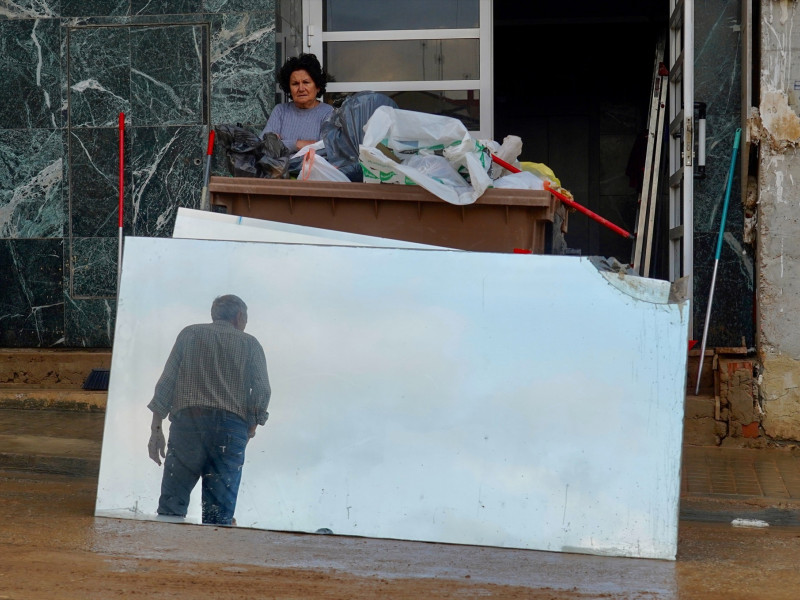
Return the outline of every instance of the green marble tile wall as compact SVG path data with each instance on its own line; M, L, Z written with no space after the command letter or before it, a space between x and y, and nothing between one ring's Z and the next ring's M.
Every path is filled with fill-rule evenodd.
M110 347L113 342L119 245L119 112L125 113L123 235L171 236L177 207L199 207L209 126L233 122L261 128L273 105L275 58L275 0L20 0L13 3L0 2L0 69L4 75L0 94L0 347Z

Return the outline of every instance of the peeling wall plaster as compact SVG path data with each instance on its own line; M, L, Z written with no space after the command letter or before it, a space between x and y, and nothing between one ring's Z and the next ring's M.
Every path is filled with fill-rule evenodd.
M753 143L760 145L757 202L754 208L748 193L748 202L755 210L757 225L756 253L757 257L757 353L762 373L759 383L759 396L764 412L762 427L768 438L800 441L800 340L796 334L800 319L800 278L800 189L795 185L800 179L800 76L800 31L793 26L800 21L799 3L794 0L761 0L761 32L759 65L761 90L758 110L751 110L748 126Z
M796 146L800 140L800 116L790 107L788 95L784 91L773 89L766 89L761 93L760 120L760 132L759 139L761 143L767 143L772 150L779 152Z

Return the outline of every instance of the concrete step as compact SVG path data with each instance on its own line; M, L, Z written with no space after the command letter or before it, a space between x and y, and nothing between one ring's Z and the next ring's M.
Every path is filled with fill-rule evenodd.
M105 414L99 411L43 410L0 408L0 470L51 473L74 476L98 476Z
M684 409L684 415L683 444L691 446L717 446L722 438L727 434L725 424L718 420L718 412L717 399L713 393L702 393L696 396L693 391L686 394Z
M74 349L6 348L0 350L0 385L23 384L56 387L64 386L81 387L93 369L110 369L111 361L111 349Z
M107 405L108 392L101 390L86 390L68 385L55 386L35 385L0 384L0 409L48 409L99 412L104 412Z
M713 368L714 364L714 349L706 349L702 359L702 372L699 373L700 377L700 383L699 392L702 394L714 394L715 389L714 372ZM699 348L695 348L689 351L687 362L687 377L686 386L687 394L694 394L697 389L698 373L700 368L701 356Z

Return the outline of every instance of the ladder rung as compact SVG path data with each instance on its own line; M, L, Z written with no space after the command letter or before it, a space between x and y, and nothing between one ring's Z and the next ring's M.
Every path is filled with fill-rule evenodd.
M669 186L672 188L676 188L681 185L682 180L683 182L684 170L682 166L681 168L676 171L670 175L669 182Z
M682 223L681 225L674 227L669 230L669 240L674 241L682 239L684 235L684 226Z
M674 63L670 67L669 74L669 78L670 82L675 84L681 82L683 77L684 57L683 51L681 53Z
M683 116L684 113L682 109L669 124L669 129L671 137L676 137L682 134Z
M670 29L675 30L681 29L683 24L684 4L684 0L679 0L677 3L670 16L669 25Z

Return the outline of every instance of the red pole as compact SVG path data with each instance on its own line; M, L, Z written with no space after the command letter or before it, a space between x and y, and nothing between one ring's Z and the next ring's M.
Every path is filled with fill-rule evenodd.
M201 201L200 206L201 210L207 210L211 207L207 201L207 193L210 175L210 170L214 144L215 132L213 128L209 132L207 151L207 157L205 169L203 185L201 195Z
M124 189L124 138L125 116L123 112L119 112L119 189L118 224L119 230L118 253L117 295L119 298L119 293L121 270L123 247L123 211Z
M125 117L124 112L120 112L119 115L119 212L119 228L123 228L123 210L124 188L124 137Z
M568 206L586 215L620 235L629 239L635 239L635 236L600 216L573 200L567 191L545 179L544 185L545 189L551 193ZM513 173L518 173L522 170L492 154L492 161Z

